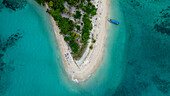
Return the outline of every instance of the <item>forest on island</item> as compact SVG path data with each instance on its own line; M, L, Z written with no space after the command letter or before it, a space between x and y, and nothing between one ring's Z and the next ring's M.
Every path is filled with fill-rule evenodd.
M88 41L90 38L90 31L93 29L92 22L91 20L94 15L96 15L97 8L91 2L91 0L34 0L38 3L42 5L45 5L43 4L47 3L50 9L46 11L53 17L61 31L60 32L64 37L64 39L69 45L75 57L78 57L82 55L83 51L83 50L87 45ZM70 8L72 8L74 7L76 11L74 12L76 13L72 14L71 15ZM65 17L61 15L63 14L65 14L69 15L69 17ZM66 1L69 8L66 8ZM92 37L92 42L95 43L95 41ZM90 49L92 49L93 48L91 44ZM72 17L75 19L70 19L70 17Z

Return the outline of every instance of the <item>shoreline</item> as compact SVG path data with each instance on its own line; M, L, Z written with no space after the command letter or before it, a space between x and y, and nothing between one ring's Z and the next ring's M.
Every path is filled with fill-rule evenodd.
M108 14L110 10L109 11L110 4L110 0L96 0L98 6L97 15L94 16L97 18L95 26L93 26L94 32L93 37L94 35L94 39L96 39L96 43L93 44L93 48L88 54L85 60L81 66L78 66L73 59L69 51L67 43L64 41L64 37L63 36L59 34L60 30L56 24L56 23L52 16L50 15L49 14L51 21L52 25L56 36L57 42L59 45L60 50L61 54L62 61L64 65L65 70L68 76L72 81L77 82L77 83L82 82L88 79L100 66L103 59L103 58L105 47L107 35L107 28L108 30L107 23L107 19L106 17L110 14ZM45 4L46 6L46 8L48 8L47 4ZM105 23L102 23L103 22Z

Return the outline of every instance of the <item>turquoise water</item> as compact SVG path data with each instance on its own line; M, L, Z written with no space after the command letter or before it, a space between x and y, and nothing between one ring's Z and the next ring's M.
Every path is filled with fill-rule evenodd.
M121 83L113 96L170 96L170 1L168 0L119 0L120 6L121 4L122 11L124 14L125 22L128 36L127 55L127 65L125 73Z
M44 95L45 96L49 95L51 96L59 93L57 92L61 90L65 90L69 87L62 85L65 84L61 77L61 76L67 76L63 75L62 74L63 69L61 69L61 63L59 54L54 36L53 30L51 26L49 21L50 21L44 9L36 4L35 2L31 2L29 1L24 8L25 9L18 9L14 11L8 8L3 7L3 9L1 9L0 16L1 26L0 28L1 32L0 37L2 41L1 44L3 45L1 46L6 48L6 51L0 52L5 56L1 57L1 62L5 63L4 67L2 67L4 71L1 71L1 77L0 86L1 94L5 96L40 96ZM13 37L12 34L16 34L19 33L21 38L15 38L18 40L11 40L7 41L9 37ZM7 42L12 43L10 46L5 46Z
M98 71L87 81L83 83L77 84L68 79L64 70L59 51L58 46L55 39L53 30L48 16L45 12L45 9L32 1L18 0L13 0L19 2L19 4L14 1L12 6L5 6L0 3L0 75L0 96L166 96L170 95L170 76L169 78L170 70L170 52L169 21L170 20L168 15L170 10L168 6L169 2L168 0L161 1L157 0L147 0L143 1L133 0L129 1L123 0L111 0L111 4L110 9L111 17L119 21L120 25L109 24L108 36L107 41L106 48L102 64ZM15 3L19 5L17 9Z

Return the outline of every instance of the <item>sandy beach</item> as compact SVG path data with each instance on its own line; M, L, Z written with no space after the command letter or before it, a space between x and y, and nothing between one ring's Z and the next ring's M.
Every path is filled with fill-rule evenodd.
M85 59L81 65L81 66L77 64L76 63L73 59L68 48L68 46L66 42L64 41L64 37L58 33L60 32L60 31L56 24L56 23L52 17L51 15L50 18L53 26L57 41L57 42L59 46L65 70L67 72L68 76L72 81L77 82L77 83L82 82L86 80L97 70L100 65L102 61L103 56L105 48L107 33L107 19L109 11L110 4L110 0L96 0L92 2L96 5L97 9L98 7L97 14L93 19L92 21L96 20L95 21L95 23L93 23L93 31L94 29L93 36L96 40L95 44L93 44L93 49L89 51L89 52ZM46 7L47 9L47 4ZM97 21L96 19L97 17Z

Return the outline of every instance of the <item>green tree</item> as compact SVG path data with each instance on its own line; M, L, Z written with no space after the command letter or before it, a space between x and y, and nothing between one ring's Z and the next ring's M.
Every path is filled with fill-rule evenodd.
M80 26L78 25L76 26L77 30L80 30Z
M78 39L78 34L74 32L72 35L72 36L74 39L75 41L77 37Z
M92 50L93 49L93 45L89 46L90 49Z
M51 7L53 7L53 3L54 2L50 1L48 6Z
M64 40L67 41L73 41L75 39L72 37L64 37Z
M95 43L97 41L94 39L92 39L92 43Z
M80 11L76 11L76 14L72 16L75 16L73 17L78 19L81 18L81 14L82 15Z
M76 54L77 53L78 53L79 46L76 42L72 41L73 42L69 43L70 46L72 51Z
M94 9L91 13L91 17L92 16L96 15L96 11Z

